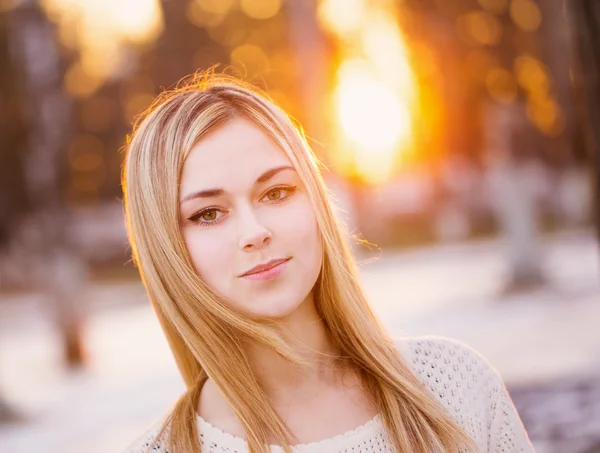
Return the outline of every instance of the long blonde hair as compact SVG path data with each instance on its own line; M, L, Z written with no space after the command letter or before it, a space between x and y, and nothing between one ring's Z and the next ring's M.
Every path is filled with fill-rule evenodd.
M133 256L156 314L171 348L187 390L179 399L162 428L170 430L169 443L171 453L200 452L196 410L201 387L209 376L214 381L241 422L251 452L267 452L269 440L273 438L289 453L295 436L273 408L251 369L241 343L247 340L265 345L299 366L305 365L303 359L295 354L284 334L274 324L244 314L212 291L195 272L180 232L179 217L179 179L184 162L192 147L208 133L238 115L249 120L268 134L288 156L304 183L315 213L323 245L323 263L314 291L316 307L344 362L356 370L379 412L397 451L409 453L458 452L473 446L472 441L413 374L401 358L397 347L373 314L358 283L357 266L335 214L315 158L300 128L262 92L232 77L206 73L195 77L173 90L162 93L145 113L136 120L132 138L128 143L122 178L127 228Z

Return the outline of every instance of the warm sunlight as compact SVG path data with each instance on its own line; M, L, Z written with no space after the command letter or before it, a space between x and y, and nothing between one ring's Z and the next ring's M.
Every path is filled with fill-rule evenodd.
M366 62L350 60L343 63L338 72L338 85L335 95L338 116L342 128L346 135L358 143L362 147L370 149L380 149L389 148L401 138L410 134L410 115L407 107L386 84L379 80L376 73L372 71Z
M331 157L339 164L341 171L360 175L364 179L371 182L381 182L391 176L398 156L405 151L414 133L412 117L417 97L417 86L410 65L408 49L396 19L397 15L392 6L387 6L383 3L372 5L356 0L349 2L350 8L345 8L346 3L334 0L323 0L320 5L320 19L324 28L338 41L339 63L336 74L333 102L333 109L339 128L337 154Z
M340 35L346 35L354 32L359 29L364 20L364 16L367 8L366 0L321 0L319 4L318 13L319 19L328 30Z
M121 58L121 52L125 46L143 44L155 40L162 31L163 25L162 11L159 0L128 0L124 2L120 0L42 0L42 4L48 15L58 26L60 39L65 46L78 52L79 58L69 70L65 88L72 96L83 97L90 95L101 85L102 81L114 75L126 67Z

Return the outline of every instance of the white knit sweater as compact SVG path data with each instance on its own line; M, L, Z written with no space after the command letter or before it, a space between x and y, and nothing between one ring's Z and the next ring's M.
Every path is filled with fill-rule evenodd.
M500 376L480 354L462 343L450 339L438 337L408 337L398 341L398 347L407 364L479 447L481 453L534 453L533 448ZM381 417L377 415L371 420L351 431L321 441L293 446L296 453L393 453L393 447L386 433ZM202 453L248 453L248 446L245 440L226 433L197 416L197 423ZM167 430L160 439L155 438L163 420L163 416L122 453L169 453L165 442ZM283 453L283 449L278 446L270 446L273 453Z

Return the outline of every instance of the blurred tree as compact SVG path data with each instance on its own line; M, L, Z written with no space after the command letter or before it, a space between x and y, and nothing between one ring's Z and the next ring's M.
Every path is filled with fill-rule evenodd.
M568 2L569 10L574 32L580 64L577 76L580 94L579 99L583 103L584 119L585 124L583 129L588 156L593 160L596 173L595 183L596 201L596 225L598 237L600 238L600 97L600 3L595 0L580 0L578 1Z
M331 55L328 54L325 36L317 21L317 2L309 1L307 2L287 2L285 6L292 50L300 68L311 68L298 80L301 93L299 102L306 129L315 142L311 144L316 154L320 156L324 155L325 151L322 146L322 141L329 141L326 107L329 67L328 61L331 61Z
M0 67L0 252L9 242L10 231L14 229L14 225L18 218L26 213L30 206L25 186L23 159L27 145L27 135L23 107L19 100L20 88L18 82L21 75L20 69L10 54L9 29L9 12L0 13L0 59L3 63Z
M24 113L18 101L16 88L19 77L18 68L10 57L9 27L8 12L0 12L0 59L3 63L0 67L0 259L10 240L11 232L14 228L18 218L26 213L29 205L25 188L22 159L27 143L26 131L23 122ZM22 417L0 394L0 424L15 422Z
M40 9L38 2L30 0L14 3L14 9L0 14L2 24L0 50L4 55L1 75L3 82L1 90L8 91L6 113L10 118L0 130L0 140L6 144L2 149L2 162L9 164L1 169L9 175L0 182L3 187L0 209L4 227L4 258L12 265L21 265L20 273L26 276L28 286L37 285L44 289L63 340L65 361L69 367L82 365L84 360L81 332L84 305L78 300L85 278L85 265L68 245L68 213L63 203L62 188L66 143L70 133L71 105L62 88L63 74L59 49L54 28Z

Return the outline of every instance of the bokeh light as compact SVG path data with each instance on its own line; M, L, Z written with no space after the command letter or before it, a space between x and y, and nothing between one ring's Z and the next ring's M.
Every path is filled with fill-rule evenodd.
M339 83L335 95L338 113L343 130L351 138L365 148L378 149L389 147L401 137L405 137L410 134L410 128L411 124L409 112L405 105L400 104L394 92L380 80L376 76L363 61L347 61L340 68L338 73Z
M500 21L493 15L484 11L472 11L462 15L458 19L458 28L461 35L467 39L467 41L482 45L495 45L501 40L503 31Z
M244 71L250 76L254 76L262 74L269 69L269 59L268 57L261 47L251 44L244 44L237 47L231 52L230 58L232 65L241 66Z
M488 90L492 98L500 102L509 103L515 100L517 93L517 86L512 73L505 69L501 68L493 68L487 73L485 82Z
M222 23L225 17L225 12L216 12L208 10L204 7L203 8L198 0L190 0L186 7L186 17L189 22L200 28L208 27L210 28L215 27Z
M235 0L191 0L191 3L195 3L198 7L200 9L208 13L212 13L218 15L224 15L231 9L235 2Z
M50 18L58 24L60 37L65 44L79 52L79 60L74 63L68 72L65 84L66 91L76 97L85 97L94 93L106 79L127 68L123 63L121 51L128 45L143 45L156 39L162 31L163 27L162 9L158 0L129 0L125 2L118 0L42 0L41 4Z
M367 2L364 0L324 0L319 3L318 12L319 20L323 23L326 29L331 31L336 34L345 35L353 33L358 31L363 23L367 10Z
M523 30L532 32L538 29L542 20L542 14L537 4L531 0L512 0L510 6L510 15L515 24Z
M104 79L85 70L81 64L75 63L68 68L64 78L64 87L66 92L71 96L75 98L84 98L89 96L95 92L103 83Z
M498 14L502 14L507 10L508 6L508 0L477 0L481 7L490 12Z
M281 0L241 0L240 5L241 9L248 17L261 20L268 19L274 16L279 12L281 5Z
M562 113L556 101L550 97L545 95L531 95L528 100L526 110L528 117L540 131L549 136L554 137L560 134L564 128L564 121Z
M514 69L519 85L525 89L534 92L547 92L549 89L549 76L545 67L541 61L529 55L521 55L515 59L514 65Z

